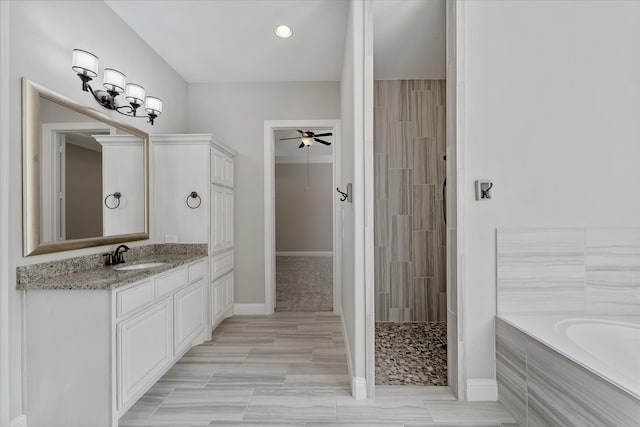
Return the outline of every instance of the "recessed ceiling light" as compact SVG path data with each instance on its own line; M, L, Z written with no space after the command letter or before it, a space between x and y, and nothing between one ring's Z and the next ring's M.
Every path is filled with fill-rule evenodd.
M279 25L274 31L277 36L281 38L289 38L292 34L292 30L289 26L283 25Z

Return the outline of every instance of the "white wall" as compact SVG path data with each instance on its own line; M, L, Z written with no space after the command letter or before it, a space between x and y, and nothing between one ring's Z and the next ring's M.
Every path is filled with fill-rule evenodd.
M346 188L347 183L353 183L353 203L341 203L342 229L342 299L342 311L345 327L345 342L352 378L352 392L357 399L366 397L365 382L365 354L364 245L364 86L364 0L351 0L347 27L341 87L341 118L343 133L341 151L341 188Z
M9 200L13 201L9 208L9 268L8 281L0 284L9 288L10 328L9 346L10 418L18 417L23 411L21 379L22 373L21 332L22 328L21 293L15 290L15 266L105 251L112 248L102 247L22 258L21 152L21 78L25 77L88 106L107 111L96 105L90 95L81 91L81 83L71 70L71 53L73 48L83 48L99 55L101 71L105 65L121 69L131 80L142 83L150 94L156 94L164 100L165 111L152 128L141 119L129 119L123 120L124 116L113 113L113 117L149 132L162 133L180 133L186 130L187 84L103 2L52 1L12 1L9 8L9 74L2 73L2 79L8 79L10 104L9 120L10 128L9 139L0 139L0 144L9 145L10 170L9 175Z
M264 303L264 190L263 185L264 143L264 120L338 119L340 115L339 86L338 82L296 82L292 83L233 83L189 84L189 124L188 129L190 133L212 133L238 152L236 159L234 188L235 192L235 303Z
M466 1L465 15L466 143L466 253L466 305L464 318L466 349L466 368L469 379L495 378L494 336L493 317L496 310L496 227L526 226L559 227L640 226L640 167L640 51L637 44L640 39L640 2L616 1L569 1ZM490 178L495 184L493 201L473 201L473 179Z
M333 252L333 198L338 195L333 187L333 165L329 163L312 163L308 164L296 163L280 163L275 165L275 210L276 232L276 252Z

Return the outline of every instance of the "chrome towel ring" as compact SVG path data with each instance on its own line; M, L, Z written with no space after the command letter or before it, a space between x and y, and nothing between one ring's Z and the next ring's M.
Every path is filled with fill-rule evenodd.
M187 196L186 200L186 204L189 208L194 209L196 209L201 206L202 200L200 196L197 192L193 191ZM190 199L197 199L197 205L195 200L190 203Z
M109 209L116 209L120 206L121 200L121 196L122 196L120 192L114 192L114 193L107 195L104 200L104 205ZM111 205L111 207L107 202L111 196L115 201L116 202Z

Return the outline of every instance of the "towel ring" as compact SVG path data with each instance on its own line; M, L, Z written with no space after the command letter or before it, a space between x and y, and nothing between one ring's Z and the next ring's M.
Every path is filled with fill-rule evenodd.
M120 192L114 192L114 193L107 195L104 200L104 205L109 209L117 209L120 205L121 200L121 196L122 196ZM107 202L107 200L111 197L113 197L116 201L115 205L114 206L110 206Z
M187 196L186 200L186 204L189 208L193 209L197 209L201 205L202 201L201 197L199 196L197 192L193 191ZM190 199L197 199L197 205L193 204L194 205L190 204Z

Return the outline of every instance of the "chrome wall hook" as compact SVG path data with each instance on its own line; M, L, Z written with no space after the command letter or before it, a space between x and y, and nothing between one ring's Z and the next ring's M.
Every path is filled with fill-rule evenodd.
M196 209L201 206L202 200L200 196L197 192L193 191L187 196L186 200L186 204L189 208L194 209ZM196 199L198 200L191 203L190 202L191 199Z
M347 186L346 192L341 191L338 186L336 189L341 195L341 197L340 201L348 201L350 204L352 201L352 183L348 183Z

